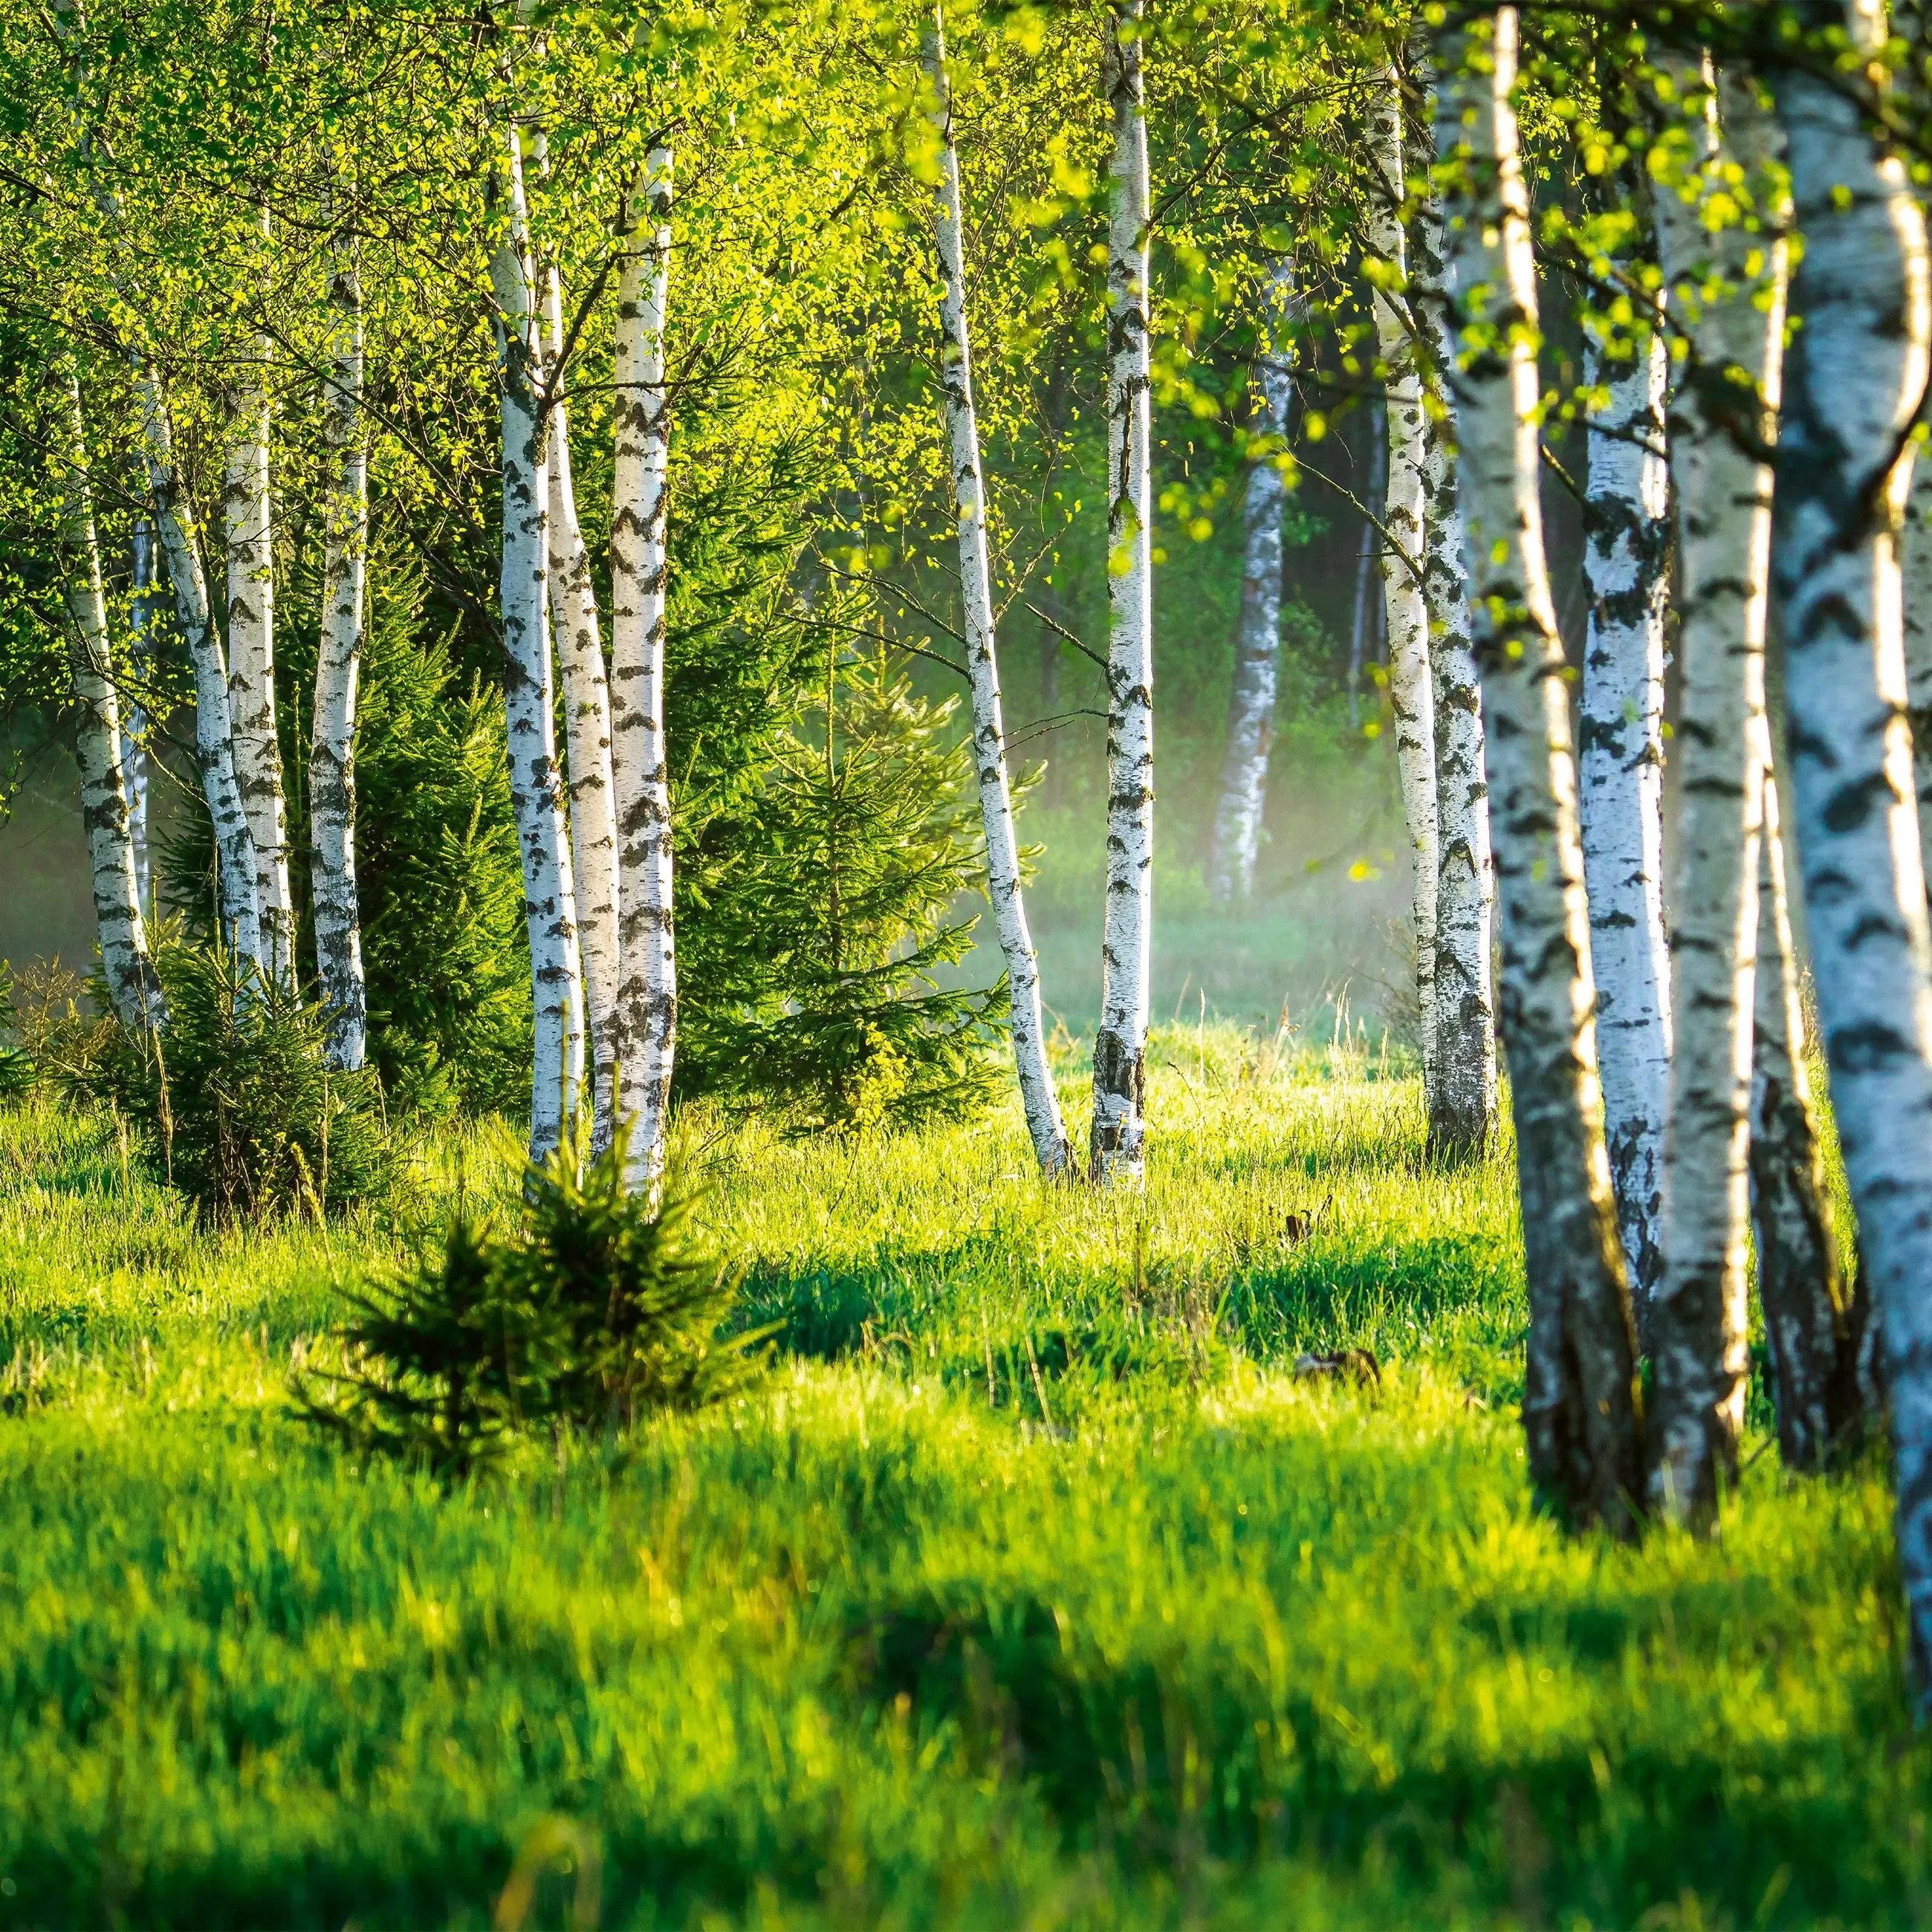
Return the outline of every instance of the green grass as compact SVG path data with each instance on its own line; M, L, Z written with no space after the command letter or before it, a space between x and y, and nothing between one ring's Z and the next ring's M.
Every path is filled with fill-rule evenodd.
M1932 1912L1932 1753L1909 1725L1883 1470L1794 1486L1760 1457L1709 1543L1660 1534L1636 1552L1565 1537L1530 1508L1516 1415L1524 1306L1507 1168L1424 1169L1414 1084L1360 1058L1257 1071L1230 1034L1162 1036L1150 1107L1158 1130L1144 1196L1043 1190L1011 1117L902 1142L800 1145L694 1119L683 1132L708 1225L747 1264L748 1318L786 1324L768 1394L609 1446L537 1450L507 1479L447 1496L412 1474L344 1462L284 1415L288 1361L331 1318L338 1284L397 1244L374 1226L205 1234L122 1156L111 1126L31 1107L0 1124L0 1926L484 1927L511 1881L503 1924L591 1922L610 1926L1787 1926L1920 1924ZM511 1172L488 1144L430 1150L410 1194L425 1208L453 1184L508 1194ZM1294 1354L1346 1342L1376 1350L1380 1393L1295 1382Z

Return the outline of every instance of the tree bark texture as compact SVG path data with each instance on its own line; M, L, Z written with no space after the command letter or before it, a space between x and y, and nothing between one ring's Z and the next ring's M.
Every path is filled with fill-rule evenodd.
M1876 152L1856 106L1822 80L1793 69L1779 74L1776 97L1787 137L1797 226L1806 242L1792 296L1802 323L1791 352L1779 462L1777 568L1783 599L1793 805L1825 1058L1870 1289L1882 1328L1882 1357L1892 1414L1899 1545L1922 1712L1932 1710L1932 962L1908 724L1896 544L1910 470L1898 454L1924 385L1927 325L1925 238L1922 214L1898 161ZM1877 13L1860 0L1840 14L1859 45L1883 37Z
M1767 458L1779 408L1784 321L1785 212L1768 170L1778 162L1775 126L1748 80L1712 86L1708 70L1682 56L1663 57L1678 100L1696 116L1689 146L1660 182L1656 203L1660 265L1692 351L1672 408L1671 448L1681 512L1678 856L1672 950L1676 1029L1665 1149L1664 1264L1652 1305L1653 1500L1672 1514L1707 1517L1735 1474L1747 1378L1749 1124L1765 725L1764 652L1768 602L1772 477ZM1746 214L1714 227L1717 193Z
M615 470L611 543L612 604L611 732L619 848L620 936L620 1112L628 1127L627 1185L653 1196L662 1186L675 1050L677 997L673 895L673 833L664 718L668 565L667 514L671 394L666 380L665 341L671 249L672 153L655 148L629 206L620 273L615 345Z
M334 332L323 397L323 429L327 466L320 640L316 673L308 782L314 936L331 1065L351 1070L363 1066L366 1052L367 1012L356 864L356 797L354 764L359 669L364 640L368 523L368 458L362 421L364 359L363 308L355 236L344 232L332 240L329 297Z
M1377 80L1370 111L1370 155L1374 173L1365 220L1365 243L1380 267L1371 292L1378 356L1385 368L1386 488L1382 518L1388 536L1381 546L1390 689L1399 779L1412 861L1412 925L1426 1102L1433 1111L1436 1058L1435 986L1440 854L1434 699L1427 601L1418 568L1423 553L1427 440L1421 379L1406 296L1407 247L1400 212L1405 198L1402 97L1393 66Z
M1660 332L1626 362L1606 362L1594 337L1586 338L1586 380L1608 399L1590 418L1584 521L1589 606L1579 730L1581 822L1608 1150L1622 1239L1640 1330L1662 1268L1661 1191L1671 1050L1670 963L1663 907L1663 732L1670 508L1664 420L1669 352Z
M1479 1156L1488 1145L1496 1122L1498 1081L1492 953L1495 890L1480 684L1474 652L1454 424L1446 387L1455 355L1449 300L1448 241L1441 198L1432 188L1422 196L1409 239L1409 304L1432 383L1439 387L1427 424L1424 466L1423 584L1430 630L1438 818L1434 1084L1428 1096L1427 1145L1432 1154L1450 1160ZM1430 70L1426 58L1416 64L1426 81Z
M149 846L149 778L147 744L148 718L137 698L130 698L121 724L121 742L124 778L128 798L130 844L135 868L138 901L146 912L152 908ZM149 632L156 577L153 526L143 515L135 519L131 539L132 592L130 606L132 664L137 686L151 676L153 656Z
M150 496L178 624L187 641L195 683L195 759L214 837L220 936L242 968L266 972L258 912L256 855L235 769L229 681L190 512L175 463L171 428L158 377L152 370L137 364L134 377Z
M570 1047L573 1010L580 1010L562 783L554 746L554 705L548 620L548 491L537 381L539 364L538 302L530 257L520 150L513 124L500 176L508 216L507 231L491 260L491 285L497 306L502 420L502 535L500 590L506 656L506 701L511 792L521 854L536 1016L530 1154L538 1160L557 1146L575 1109Z
M68 618L70 668L76 712L76 744L92 889L104 974L114 1013L130 1031L154 1031L166 1024L166 1003L149 955L137 884L122 764L118 710L111 663L80 393L76 375L70 367L62 374L68 445L62 481L61 517L62 590Z
M1916 461L1900 542L1903 639L1913 756L1915 788L1922 854L1932 851L1932 464L1922 453Z
M1629 1533L1643 1464L1634 1335L1603 1132L1593 1022L1594 1000L1563 653L1546 573L1539 497L1536 292L1526 195L1511 98L1516 77L1518 17L1507 8L1448 35L1436 123L1438 151L1452 171L1447 205L1454 252L1456 354L1451 366L1475 644L1489 730L1488 762L1496 794L1496 862L1502 922L1502 1029L1511 1084L1531 1318L1523 1412L1532 1477L1570 1515Z
M1293 260L1284 256L1276 264L1263 295L1260 350L1252 374L1258 405L1252 428L1260 440L1249 458L1244 497L1244 562L1236 663L1230 705L1228 740L1211 838L1208 881L1210 898L1223 906L1251 897L1262 823L1277 684L1286 483L1278 464L1286 445L1292 386L1291 325L1297 301Z
M1095 1180L1142 1178L1144 1170L1144 1062L1150 1002L1154 838L1150 290L1149 262L1150 186L1142 56L1142 0L1112 0L1103 80L1114 121L1108 296L1108 582L1110 602L1108 868L1102 1009L1095 1045L1090 1166Z
M940 382L943 421L956 518L968 664L972 697L974 755L987 858L988 889L1009 982L1012 1036L1018 1084L1030 1135L1042 1172L1051 1178L1066 1170L1071 1154L1047 1054L1037 962L1025 912L1006 752L980 440L973 394L964 259L964 224L958 157L952 133L941 16L937 7L926 53L936 102L936 127L941 142L940 176L936 198L937 242L942 283Z
M608 1146L616 1127L619 1060L620 971L618 860L610 702L594 582L575 502L566 406L561 393L565 335L560 277L553 267L546 279L544 324L550 400L548 430L548 536L553 620L563 685L574 892L592 1066L593 1151Z

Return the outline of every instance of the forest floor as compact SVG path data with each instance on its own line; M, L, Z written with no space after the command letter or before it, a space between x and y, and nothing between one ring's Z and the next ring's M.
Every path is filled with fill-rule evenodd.
M1932 1746L1909 1723L1886 1477L1879 1459L1830 1482L1786 1483L1754 1386L1748 1468L1713 1540L1657 1533L1639 1550L1565 1536L1531 1508L1516 1412L1525 1310L1509 1166L1426 1169L1416 1084L1358 1055L1256 1061L1232 1034L1159 1038L1146 1192L1048 1190L1033 1179L1016 1117L891 1141L800 1145L688 1118L684 1163L716 1241L744 1264L752 1318L786 1324L767 1392L446 1494L422 1477L346 1461L287 1414L290 1354L334 1318L340 1286L399 1252L400 1233L377 1223L207 1233L126 1158L112 1124L31 1102L0 1121L0 1926L499 1927L1761 1927L1924 1924L1932 1914ZM500 1143L426 1151L412 1205L514 1186ZM1370 1349L1379 1385L1297 1379L1300 1352Z

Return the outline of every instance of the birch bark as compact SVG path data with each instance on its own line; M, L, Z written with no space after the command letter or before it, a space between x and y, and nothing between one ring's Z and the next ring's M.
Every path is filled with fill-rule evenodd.
M1726 76L1720 89L1688 57L1664 55L1676 99L1699 116L1686 166L1667 170L1656 200L1660 261L1693 352L1672 410L1670 448L1681 510L1678 867L1672 955L1675 1038L1664 1153L1664 1268L1655 1289L1649 1330L1654 1365L1652 1498L1671 1514L1707 1517L1735 1471L1747 1376L1749 1117L1763 772L1764 650L1768 596L1772 476L1765 454L1776 433L1784 323L1784 214L1766 170L1777 162L1775 126L1749 81ZM1717 191L1752 212L1718 226L1712 198Z
M1498 805L1496 861L1502 917L1502 1024L1510 1066L1531 1316L1524 1414L1532 1475L1574 1515L1628 1534L1642 1465L1634 1337L1603 1135L1593 1024L1594 1002L1563 655L1547 583L1540 508L1535 272L1512 98L1517 71L1518 16L1506 7L1448 34L1436 117L1436 146L1452 172L1446 201L1454 251L1456 356L1450 366L1475 640Z
M974 746L987 860L988 887L1009 982L1012 1044L1023 1108L1037 1160L1044 1174L1056 1177L1068 1167L1070 1151L1047 1053L1036 958L1025 914L1006 752L979 435L973 392L964 278L963 216L958 157L952 133L941 13L936 5L925 54L935 98L934 125L941 146L940 177L936 197L937 244L942 280L940 382L943 420L954 506L974 724Z
M1296 302L1294 262L1286 256L1277 262L1263 295L1260 350L1253 374L1259 404L1252 427L1258 440L1249 460L1244 500L1244 562L1237 658L1230 705L1228 736L1210 844L1208 886L1213 900L1225 906L1251 897L1262 826L1278 677L1286 481L1278 465L1286 443L1292 393L1291 324Z
M118 705L112 677L80 395L76 374L70 367L62 375L68 442L62 482L62 592L68 620L70 668L77 712L76 743L92 888L104 974L114 1012L130 1031L152 1032L166 1025L166 1001L151 962L136 882L122 764Z
M1492 952L1495 887L1480 686L1472 640L1454 425L1447 394L1432 398L1424 466L1424 590L1430 629L1438 818L1433 1090L1430 1093L1427 1144L1431 1154L1453 1160L1480 1155L1494 1131L1498 1108L1498 1067ZM1434 382L1445 387L1454 361L1447 236L1440 197L1432 188L1421 198L1410 239L1409 286L1418 340ZM1434 113L1431 67L1426 57L1414 62Z
M548 618L548 494L537 379L539 365L538 303L531 266L519 135L511 124L499 179L507 212L506 232L491 259L491 283L496 306L501 399L502 530L500 591L506 662L506 719L512 800L521 852L535 1013L530 1154L538 1160L559 1144L574 1106L569 1060L572 1010L580 1002L563 795L554 742L554 706Z
M124 778L128 798L130 844L136 874L137 902L146 912L152 906L149 844L149 776L148 767L147 716L136 698L130 701L120 733ZM148 634L155 579L153 530L151 520L142 515L134 520L131 544L132 587L130 608L132 665L137 682L146 680L152 670L152 652Z
M1780 457L1776 566L1784 602L1792 797L1825 1055L1890 1394L1900 1551L1922 1714L1932 1710L1932 958L1908 730L1896 544L1910 467L1897 454L1925 382L1927 298L1924 220L1898 160L1876 152L1855 103L1794 64L1776 81L1804 253L1792 302L1803 322L1792 349ZM1885 32L1873 0L1806 9L1805 25L1847 26L1855 47L1878 45Z
M345 229L332 238L329 302L334 313L334 336L322 410L327 466L320 638L314 690L309 790L315 946L328 1030L328 1058L338 1068L359 1069L366 1053L367 1001L362 953L355 847L356 802L354 758L360 659L363 648L368 521L368 459L362 422L364 358L363 309L356 238Z
M1102 1012L1096 1037L1090 1160L1094 1180L1139 1179L1144 1172L1144 1055L1149 1015L1154 832L1149 237L1150 189L1142 59L1144 0L1112 0L1104 81L1114 127L1108 269L1108 387L1110 605L1108 872Z
M285 797L276 717L273 533L270 466L271 406L266 380L272 350L266 334L258 334L230 399L230 438L224 488L231 716L234 765L256 855L257 904L265 970L279 985L292 985L294 926L287 855Z
M1916 465L1900 541L1903 641L1913 758L1914 780L1922 854L1932 854L1932 465L1922 452Z
M187 641L195 684L196 762L214 836L221 936L239 964L258 974L266 973L258 910L256 854L234 768L229 683L190 509L175 464L171 427L156 375L138 364L134 375L148 488L178 623Z
M1407 246L1400 212L1406 200L1402 97L1393 66L1377 80L1370 112L1370 154L1375 173L1365 222L1365 245L1382 266L1371 291L1379 359L1385 367L1386 490L1383 520L1389 538L1381 544L1390 694L1399 778L1412 860L1412 926L1426 1102L1432 1112L1436 1083L1436 968L1440 847L1434 697L1427 602L1414 566L1422 558L1427 449L1422 386L1407 298Z
M1626 362L1606 362L1596 338L1586 337L1586 380L1608 399L1590 418L1584 522L1589 608L1579 726L1581 822L1608 1150L1621 1233L1640 1330L1646 1328L1663 1261L1660 1221L1671 1049L1670 957L1665 939L1662 890L1663 730L1670 509L1665 428L1669 350L1658 332Z
M672 153L659 147L648 157L642 182L628 202L616 328L614 512L610 549L612 581L611 739L619 845L620 994L619 1004L620 1113L628 1129L626 1185L654 1198L662 1186L675 1051L677 998L673 892L673 835L664 720L668 562L667 522L670 395L666 380L665 341L671 249Z

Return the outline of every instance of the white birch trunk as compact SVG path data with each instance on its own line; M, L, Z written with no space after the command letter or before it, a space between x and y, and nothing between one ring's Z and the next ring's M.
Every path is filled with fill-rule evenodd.
M1670 446L1681 513L1678 858L1671 954L1675 1030L1664 1154L1664 1269L1655 1288L1648 1332L1654 1363L1651 1496L1666 1513L1707 1518L1735 1473L1747 1378L1749 1120L1763 773L1764 650L1768 611L1772 477L1761 454L1776 433L1784 322L1784 245L1766 234L1783 222L1766 169L1776 160L1775 127L1748 84L1724 86L1721 118L1708 71L1684 56L1663 56L1680 102L1706 102L1696 167L1682 183L1664 181L1656 196L1660 267L1690 339L1692 358L1672 403ZM1720 187L1756 197L1765 225L1709 230L1702 216L1707 194ZM1762 290L1753 260L1766 263Z
M1474 652L1454 429L1442 396L1440 416L1428 423L1424 470L1424 589L1430 631L1438 832L1434 1004L1434 1086L1429 1095L1427 1142L1431 1154L1454 1160L1480 1155L1496 1129L1498 1081L1492 953L1495 890L1480 685ZM1420 343L1436 380L1445 386L1454 357L1446 232L1440 197L1432 188L1423 196L1410 241L1409 294ZM1426 81L1427 62L1417 64Z
M1249 459L1244 498L1244 560L1237 656L1230 702L1228 740L1210 844L1208 881L1210 897L1220 905L1233 904L1251 898L1262 826L1277 688L1283 549L1282 521L1288 487L1279 464L1286 446L1292 390L1290 327L1297 301L1292 258L1280 259L1263 292L1260 350L1252 374L1258 403L1252 427L1261 440Z
M611 539L612 610L611 733L619 844L620 1115L628 1128L626 1184L655 1198L662 1183L675 1047L677 1000L673 896L673 839L664 718L668 559L667 525L670 398L666 382L665 341L671 244L672 154L658 148L648 157L644 178L628 204L616 327L614 512Z
M554 694L548 622L548 491L537 381L539 368L538 321L518 137L514 123L507 132L502 184L508 218L507 231L491 260L491 284L497 306L502 420L502 532L500 589L506 664L506 718L511 791L523 866L535 1019L530 1156L540 1161L560 1144L575 1103L570 1068L572 1010L580 1011L574 932L568 888L568 851L562 779L555 752Z
M92 888L104 974L115 1014L130 1031L152 1031L166 1024L166 1003L150 958L136 880L122 764L118 706L112 675L78 377L70 367L62 375L68 441L62 485L62 591L68 620L70 675L77 712L76 745Z
M152 880L149 848L149 781L147 746L148 717L137 700L130 700L121 726L122 755L138 900L146 913L152 910ZM131 541L132 586L130 612L133 665L136 680L145 680L152 670L152 652L148 633L155 578L153 526L144 515L135 519Z
M1903 641L1913 752L1914 778L1922 854L1932 853L1932 464L1921 458L1916 464L1900 543Z
M940 176L936 194L937 246L942 280L940 380L943 424L955 509L964 628L973 707L974 753L986 854L988 890L1008 979L1011 1029L1017 1077L1030 1136L1042 1171L1051 1178L1066 1169L1071 1155L1047 1052L1037 961L1026 916L1006 752L980 442L972 386L964 258L963 214L958 156L952 136L942 17L937 5L925 52L935 97L935 130L941 144Z
M1531 1322L1523 1411L1532 1474L1574 1514L1628 1532L1642 1465L1634 1337L1603 1132L1593 1027L1594 1000L1564 661L1545 566L1540 504L1537 300L1528 206L1510 97L1517 77L1518 16L1506 7L1467 30L1450 32L1436 122L1438 149L1454 174L1447 201L1454 255L1456 356L1451 367L1476 647L1489 729L1488 763L1496 794L1496 862L1502 922L1502 1022L1510 1074ZM1487 57L1487 73L1471 70L1471 55Z
M270 466L271 406L266 382L271 349L266 335L259 335L232 401L224 493L231 718L235 771L255 850L257 907L265 972L278 984L292 986L294 924L288 865L285 796L276 716L273 539Z
M575 908L592 1071L592 1152L600 1152L610 1144L616 1121L621 983L617 842L610 703L594 584L575 503L566 406L560 392L565 336L560 277L553 266L546 278L544 327L550 400L548 428L548 530L552 616L563 685Z
M1400 212L1406 197L1402 94L1392 66L1376 82L1368 131L1372 180L1365 224L1365 244L1381 266L1371 292L1378 356L1386 370L1387 484L1382 518L1389 539L1381 544L1390 697L1399 779L1412 855L1412 929L1426 1102L1432 1112L1436 1083L1436 972L1440 841L1436 766L1436 718L1427 602L1414 567L1423 555L1426 440L1422 384L1406 298L1408 253Z
M1932 1708L1932 958L1906 712L1897 538L1910 473L1896 455L1925 382L1927 296L1924 220L1900 165L1876 153L1858 107L1829 83L1793 68L1778 78L1799 230L1806 241L1792 298L1802 323L1791 350L1780 460L1777 569L1783 600L1792 796L1819 1010L1834 1108L1877 1318L1892 1416L1899 1546L1922 1713ZM1844 14L1856 46L1883 38L1876 9L1858 0Z
M175 464L171 428L156 375L138 364L134 375L149 490L178 623L187 641L195 682L196 762L214 836L221 938L244 970L266 973L258 910L256 857L234 767L229 682L190 513Z
M1594 336L1585 340L1586 382L1607 392L1607 402L1589 418L1584 525L1589 607L1579 724L1581 826L1609 1157L1622 1240L1640 1330L1664 1262L1660 1226L1671 1048L1670 958L1665 937L1662 888L1664 706L1670 511L1664 416L1668 376L1668 348L1660 331L1627 362L1607 362Z
M1109 238L1107 414L1108 436L1108 581L1110 596L1108 872L1102 1010L1095 1044L1090 1166L1095 1181L1143 1175L1144 1060L1150 1001L1154 802L1149 234L1150 192L1141 38L1143 0L1112 0L1104 79L1115 130Z
M364 362L362 302L355 237L344 232L334 239L329 300L334 313L334 338L323 399L323 428L328 464L320 637L314 692L309 789L315 944L332 1066L350 1070L362 1067L366 1054L367 1012L355 855L356 801L354 760L359 670L364 638L368 518L368 458L361 418Z

